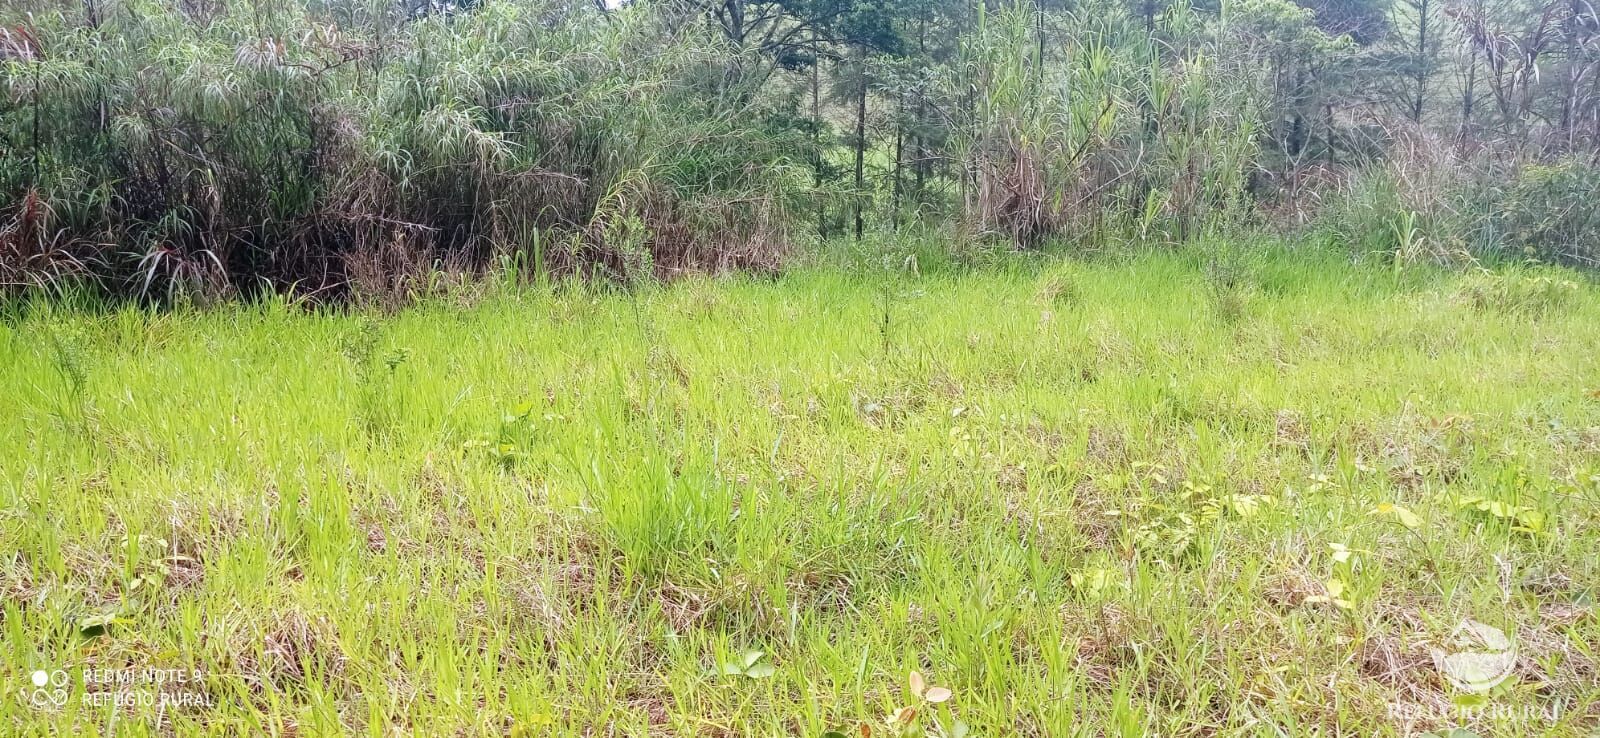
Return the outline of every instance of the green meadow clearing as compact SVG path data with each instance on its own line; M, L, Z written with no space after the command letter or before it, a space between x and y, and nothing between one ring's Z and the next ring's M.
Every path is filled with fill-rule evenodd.
M1393 271L1325 253L1260 251L1219 262L1190 252L917 272L801 268L777 278L692 278L630 291L581 286L465 289L392 314L265 304L156 312L13 303L0 327L0 735L718 736L929 735L960 736L1400 736L1462 728L1480 735L1590 736L1600 722L1600 625L1593 609L1600 566L1600 290L1572 271ZM1513 640L1512 674L1481 692L1454 686L1434 657L1460 647L1467 621L1491 625Z

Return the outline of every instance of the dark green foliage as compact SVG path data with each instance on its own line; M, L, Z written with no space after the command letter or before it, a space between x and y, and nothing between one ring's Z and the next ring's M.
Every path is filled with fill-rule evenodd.
M13 222L4 235L6 282L70 273L96 280L113 291L144 295L271 287L335 292L382 272L386 290L408 285L391 273L483 265L494 252L533 250L541 267L622 273L642 265L658 270L772 264L783 241L781 196L792 147L766 126L758 103L721 94L724 74L742 61L713 36L686 29L664 43L659 17L645 7L605 18L600 10L532 2L367 15L347 3L236 4L194 13L188 4L139 0L93 25L69 8L31 14L21 26L33 41L4 61L6 96L0 103L0 191Z
M1318 28L1331 37L1349 36L1355 43L1366 46L1382 41L1390 31L1389 3L1382 0L1297 0L1296 4L1312 11Z
M1591 267L1600 265L1600 216L1592 202L1600 187L1600 168L1581 160L1570 158L1548 165L1533 165L1522 170L1510 186L1501 210L1507 244L1543 260Z

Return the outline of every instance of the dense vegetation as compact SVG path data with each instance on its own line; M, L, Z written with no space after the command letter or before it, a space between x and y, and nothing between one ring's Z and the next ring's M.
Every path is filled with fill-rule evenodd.
M484 272L595 273L626 280L693 269L771 268L814 239L918 227L1003 246L1093 248L1112 241L1181 242L1217 230L1308 227L1361 253L1409 260L1462 260L1505 252L1587 265L1600 225L1581 201L1600 181L1592 158L1600 132L1600 25L1590 4L1563 0L1315 0L1006 2L958 0L640 0L626 4L551 0L6 0L0 12L0 280L13 287L78 285L146 300L292 289L302 294L404 297L436 288L442 278Z
M0 734L132 736L1029 736L1588 735L1600 726L1600 363L1600 289L1580 270L1600 260L1600 16L1571 0L0 0ZM106 674L187 674L155 686Z
M9 735L821 736L830 729L877 736L1406 736L1463 725L1483 736L1586 736L1596 725L1600 517L1600 292L1556 270L1440 274L1350 267L1337 251L1215 258L1217 247L1113 261L1050 263L978 273L865 275L835 268L614 291L577 281L554 291L509 286L400 312L307 311L281 300L219 310L87 312L42 304L0 328L0 452L0 732ZM1466 617L1504 629L1518 644L1515 675L1463 714L1431 657ZM190 706L83 706L81 673L124 668L179 669L202 677L169 690L205 698ZM65 706L22 702L30 669L70 669Z

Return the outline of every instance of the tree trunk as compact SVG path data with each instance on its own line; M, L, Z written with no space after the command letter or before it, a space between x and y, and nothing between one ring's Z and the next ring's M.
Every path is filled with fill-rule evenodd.
M904 156L904 132L903 127L904 107L904 98L902 94L899 106L900 112L896 125L896 135L894 149L894 161L892 183L892 223L895 231L899 230L902 200L902 172Z
M1428 52L1430 0L1417 0L1415 5L1418 15L1418 26L1415 79L1415 97L1412 103L1411 118L1414 123L1421 123L1424 111L1428 77L1431 66L1431 60Z
M1037 45L1036 68L1036 83L1041 89L1043 84L1045 47L1044 17L1044 0L1036 0L1036 27Z
M917 99L913 148L915 158L913 163L914 179L914 201L919 211L923 203L926 172L926 152L924 135L926 126L926 91L919 87L917 91ZM919 57L926 59L926 16L919 16Z
M1578 84L1582 68L1580 61L1579 22L1583 7L1582 0L1570 0L1566 23L1568 80L1562 107L1561 126L1565 149L1569 152L1573 150L1575 141L1574 137Z
M1469 139L1474 111L1476 78L1477 74L1477 54L1475 50L1469 53L1467 76L1463 89L1459 143L1464 146Z
M826 204L822 190L824 182L824 158L826 153L822 144L822 136L823 122L820 115L820 69L821 59L814 29L812 34L813 65L811 79L811 110L813 126L814 166L814 185L816 192L816 211L818 236L823 239L827 238Z
M860 76L857 101L854 173L855 194L854 211L854 228L855 238L858 242L864 237L864 201L865 197L864 162L866 146L865 129L867 94L868 88L864 57L858 72Z

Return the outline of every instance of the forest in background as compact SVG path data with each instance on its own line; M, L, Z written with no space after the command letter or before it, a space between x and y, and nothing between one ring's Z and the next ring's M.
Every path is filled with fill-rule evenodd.
M0 281L8 291L80 289L150 301L285 292L320 297L420 295L450 276L584 274L626 281L700 270L775 269L819 239L868 239L913 229L965 245L1092 250L1111 244L1176 244L1215 234L1274 232L1326 240L1401 263L1511 257L1586 266L1600 258L1600 225L1589 200L1600 181L1595 155L1600 136L1600 18L1585 0L1021 0L634 0L4 0L0 9Z

